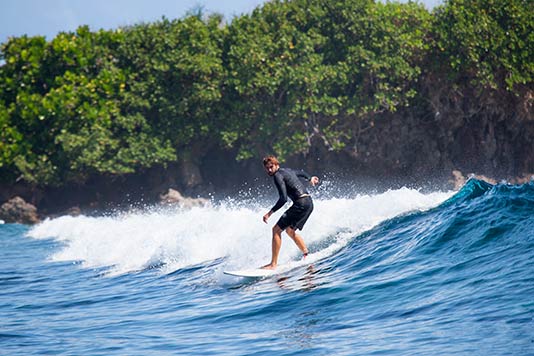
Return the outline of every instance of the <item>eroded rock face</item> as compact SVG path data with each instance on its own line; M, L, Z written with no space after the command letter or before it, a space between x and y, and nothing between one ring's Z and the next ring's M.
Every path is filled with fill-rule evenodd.
M40 220L37 212L37 208L33 205L28 203L23 199L17 196L4 203L0 208L0 219L8 223L35 224L39 222Z

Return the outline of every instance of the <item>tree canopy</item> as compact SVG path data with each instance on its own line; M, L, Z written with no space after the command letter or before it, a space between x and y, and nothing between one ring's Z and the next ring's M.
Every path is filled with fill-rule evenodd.
M10 38L0 49L0 179L6 182L22 180L35 185L58 186L69 183L82 183L92 175L120 176L193 156L201 157L213 148L236 151L236 159L245 159L272 152L284 157L306 153L315 142L331 150L350 150L355 139L365 127L399 110L417 110L423 101L422 78L432 76L458 89L514 93L533 90L534 66L534 3L528 0L484 1L450 0L430 12L418 3L385 3L368 0L273 0L226 25L220 15L204 16L201 12L174 20L163 18L159 21L106 31L91 32L87 26L60 34L49 41L39 36Z

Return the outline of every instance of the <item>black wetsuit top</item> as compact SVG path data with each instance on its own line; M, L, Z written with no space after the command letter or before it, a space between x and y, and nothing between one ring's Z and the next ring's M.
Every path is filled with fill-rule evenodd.
M286 203L288 195L294 203L303 195L308 193L303 184L299 179L299 176L309 181L312 177L304 171L297 171L287 168L279 168L273 177L274 181L279 193L279 198L278 200L271 210L274 212L281 208Z

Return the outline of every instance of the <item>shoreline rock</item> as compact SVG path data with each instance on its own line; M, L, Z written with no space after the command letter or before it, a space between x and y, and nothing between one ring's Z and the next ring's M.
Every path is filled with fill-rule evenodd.
M203 207L208 206L212 203L208 199L202 198L197 198L185 197L178 191L174 189L170 188L165 194L160 195L160 204L167 205L178 205L183 208L189 209L195 207Z
M8 201L1 205L0 210L0 219L6 223L36 224L40 222L40 219L35 206L26 202L25 200L18 196L16 196Z

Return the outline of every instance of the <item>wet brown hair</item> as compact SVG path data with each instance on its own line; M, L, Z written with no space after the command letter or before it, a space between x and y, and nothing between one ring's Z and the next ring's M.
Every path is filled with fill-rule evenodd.
M263 165L265 166L270 163L271 163L275 165L279 165L279 161L278 160L275 156L271 155L269 155L263 158Z

